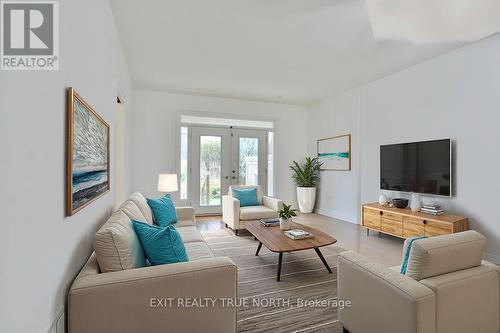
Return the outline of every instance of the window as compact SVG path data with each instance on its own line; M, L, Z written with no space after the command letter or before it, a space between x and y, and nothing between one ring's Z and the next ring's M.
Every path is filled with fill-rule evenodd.
M268 149L267 173L267 194L270 196L274 196L274 167L273 163L274 157L274 132L268 132L268 136L267 140L268 144L267 151Z
M181 127L181 136L180 140L181 144L180 151L180 157L181 162L180 167L180 200L188 200L188 127Z

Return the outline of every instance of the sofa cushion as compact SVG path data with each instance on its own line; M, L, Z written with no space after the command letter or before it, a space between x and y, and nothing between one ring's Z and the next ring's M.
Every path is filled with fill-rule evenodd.
M148 223L149 224L153 224L153 217L151 209L147 202L145 197L139 192L133 192L129 198L129 199L133 201L141 211L143 215Z
M134 220L147 223L150 224L142 213L142 212L138 207L134 201L130 199L128 199L117 209L122 211L128 216L130 220Z
M122 210L117 210L107 221L94 236L94 248L101 272L111 272L142 267L145 267L145 256L142 247L133 227L131 220Z
M185 245L188 255L190 261L204 259L209 258L213 258L214 256L213 252L212 251L205 242L193 242L189 243L186 243Z
M231 185L229 188L229 195L235 198L236 198L236 196L234 192L234 189L251 189L256 188L257 190L257 199L259 203L259 205L262 205L263 195L260 185L255 186L251 185Z
M175 225L176 230L178 231L184 243L197 242L204 242L204 240L201 235L197 228L194 226L189 226L179 227Z
M241 207L240 210L240 220L257 220L265 218L273 218L278 216L277 212L267 207L263 206L248 206L246 207Z
M153 266L188 261L187 253L181 237L175 228L171 225L163 227L152 225L136 221L132 221L136 232L139 238L145 253L148 260Z
M473 230L469 231L417 240L413 244L410 253L406 275L416 280L419 280L431 277L478 266L481 264L484 249L486 242L485 237Z
M168 194L158 199L152 199L148 198L147 201L148 204L151 208L153 212L154 220L157 225L163 227L167 227L170 225L177 223L177 215L174 203L170 194Z
M195 217L195 211L193 207L189 207L183 206L185 207L176 207L177 219L180 220L187 220L194 221Z

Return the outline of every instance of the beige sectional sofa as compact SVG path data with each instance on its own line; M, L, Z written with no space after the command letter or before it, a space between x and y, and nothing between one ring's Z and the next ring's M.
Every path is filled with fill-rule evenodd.
M468 333L472 332L493 333L500 333L500 268L496 265L482 260L486 238L474 231L468 231L455 234L416 240L411 248L406 275L399 274L399 267L387 268L365 257L351 251L341 253L338 258L338 298L351 301L352 306L339 309L339 322L351 333ZM407 240L404 247L409 245Z
M117 210L95 235L94 246L95 250L71 286L68 296L68 333L124 333L207 332L232 333L236 332L236 309L221 303L226 299L235 299L237 295L237 268L229 258L216 258L197 229L194 223L194 210L190 207L177 207L178 223L174 225L183 239L189 258L188 262L156 266L146 266L143 252L132 225L131 219L153 224L153 215L143 196L136 192ZM194 303L188 304L189 300L199 300L209 298L217 301L214 306L202 307L193 307Z

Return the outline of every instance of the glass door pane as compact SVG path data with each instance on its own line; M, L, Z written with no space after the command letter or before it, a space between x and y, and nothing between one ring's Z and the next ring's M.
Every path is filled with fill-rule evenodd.
M268 144L267 149L268 153L267 170L267 195L272 197L273 195L274 197L274 133L272 132L268 132Z
M261 130L239 129L232 129L232 170L231 185L242 185L253 186L260 185L263 192L267 192L266 179L266 154L267 150L266 143L266 138L267 132Z
M259 142L258 138L243 137L239 137L239 185L259 185L259 153Z
M181 127L181 128L181 132L180 145L181 143L180 152L180 200L188 200L188 137L189 131L188 133L188 127Z
M231 160L231 129L191 126L191 133L193 145L189 155L192 157L192 167L189 168L192 179L189 183L191 203L197 214L220 214L222 210L222 196L227 193L230 184Z
M215 206L221 204L221 190L222 144L222 138L219 136L202 136L200 138L200 180L199 184L200 188L200 206Z

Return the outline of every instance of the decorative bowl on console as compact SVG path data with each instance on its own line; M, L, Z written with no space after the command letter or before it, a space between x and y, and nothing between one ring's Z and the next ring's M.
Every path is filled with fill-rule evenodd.
M397 208L406 208L408 206L409 202L409 200L408 199L400 198L397 198L393 199L393 205Z

